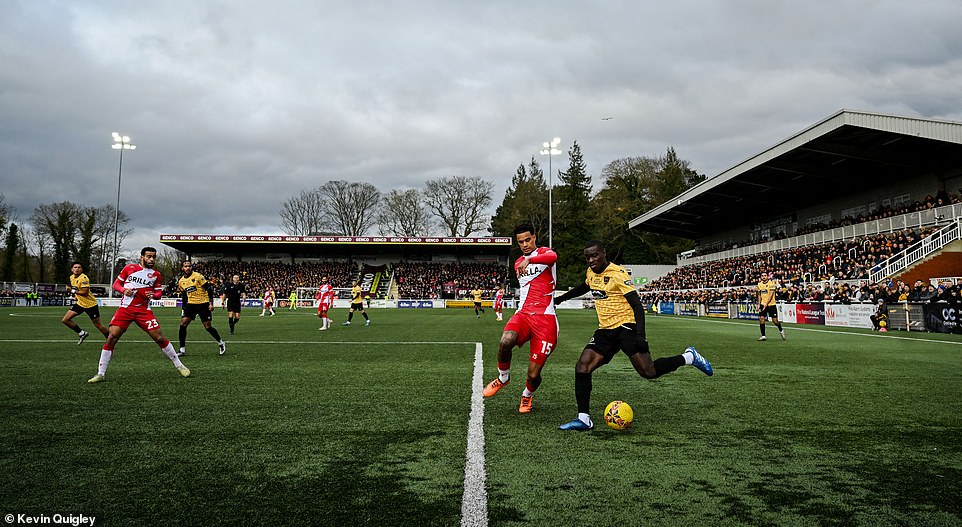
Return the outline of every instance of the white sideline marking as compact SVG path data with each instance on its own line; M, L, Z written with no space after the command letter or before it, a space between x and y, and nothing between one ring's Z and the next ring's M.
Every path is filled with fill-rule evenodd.
M938 343L956 345L962 345L962 342L940 340L908 337L893 335L891 331L884 334L878 333L860 333L844 331L836 331L825 329L807 328L797 324L786 328L792 331L803 331L823 333L829 333L837 335L845 335L878 338L908 340L923 343ZM670 315L669 316L675 317L679 320L686 320L724 324L746 324L753 321L718 320L701 317L685 317ZM770 321L768 325L774 326Z
M472 402L468 429L463 498L461 512L462 516L461 527L484 527L488 525L487 506L483 419L484 407L482 391L483 383L482 346L479 341L476 345L472 383Z
M241 340L225 339L225 342L236 344L318 344L325 345L329 344L340 345L424 345L432 344L451 345L479 344L475 342L455 341L446 342L432 341L325 341L321 340L313 341L303 341L285 340L281 341L265 340ZM0 343L60 343L65 342L76 343L76 338L68 339L0 339ZM152 343L152 340L143 340L123 338L121 342L143 342Z

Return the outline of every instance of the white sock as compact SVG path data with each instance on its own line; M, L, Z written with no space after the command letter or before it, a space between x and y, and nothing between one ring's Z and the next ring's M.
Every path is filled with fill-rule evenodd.
M577 418L586 424L590 426L593 424L588 413L579 413Z
M533 392L531 391L526 387L523 391L522 395L525 397L531 397L533 394Z
M177 355L175 350L172 344L168 343L166 347L161 348L162 352L170 359L175 367L179 369L185 367Z
M692 365L694 360L694 355L691 351L686 351L682 353L682 357L683 357L686 365Z
M510 377L510 370L503 370L499 369L499 379L502 383L506 383L509 381Z
M103 349L101 355L98 367L98 375L105 376L108 365L112 357L112 350Z

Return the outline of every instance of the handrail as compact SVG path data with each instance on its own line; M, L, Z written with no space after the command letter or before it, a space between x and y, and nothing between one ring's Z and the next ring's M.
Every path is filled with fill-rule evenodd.
M874 284L882 280L896 275L903 271L911 265L919 261L948 244L959 239L962 234L962 215L953 219L954 223L946 226L913 245L883 261L874 267L870 272L870 279Z

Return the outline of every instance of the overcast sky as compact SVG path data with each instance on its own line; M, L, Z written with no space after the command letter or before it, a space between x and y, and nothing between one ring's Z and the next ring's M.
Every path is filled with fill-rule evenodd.
M159 233L280 233L280 203L302 190L336 179L374 183L384 190L421 187L426 180L452 175L479 176L495 182L494 205L499 204L517 167L537 155L543 141L559 136L565 153L575 139L580 144L597 190L604 165L625 156L661 156L670 145L697 171L711 177L843 108L962 121L962 2L955 0L710 1L674 2L584 1L379 2L166 0L158 2L12 0L4 2L0 19L0 192L24 219L38 204L69 200L91 206L116 202L119 156L110 146L113 130L129 135L138 148L124 155L121 205L135 230L125 249L158 243ZM554 170L568 165L566 154L552 159Z

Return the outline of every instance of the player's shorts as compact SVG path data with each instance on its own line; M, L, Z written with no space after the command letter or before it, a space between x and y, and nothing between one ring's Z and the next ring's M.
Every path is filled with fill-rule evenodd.
M493 308L495 311L499 311L503 310L503 303L501 302L497 302L493 304Z
M329 311L331 307L329 303L320 303L317 308L318 313L325 313Z
M474 306L477 308L483 307L482 306L482 304L483 303L475 301L477 302L474 302Z
M639 336L634 324L628 324L610 329L597 329L585 346L586 349L591 349L602 355L605 359L602 364L606 364L616 355L618 351L622 351L628 356L641 352L646 352L648 351L639 344Z
M241 303L240 299L236 300L227 300L226 305L227 310L230 312L240 313L241 309Z
M512 331L518 334L518 346L530 341L530 361L537 364L543 365L556 347L559 329L556 315L538 314L532 314L521 312L516 312L504 327L504 331Z
M210 310L210 306L208 303L200 304L195 304L187 303L182 310L182 318L186 318L193 320L199 315L201 322L207 322L212 320L212 314Z
M761 316L765 316L765 317L777 319L778 317L778 313L775 304L768 306L761 310L759 314Z
M95 305L91 307L87 308L82 307L75 302L69 310L74 312L80 314L86 313L91 320L100 318L99 305Z
M364 309L362 301L358 303L351 303L350 308L350 309L355 311L359 311Z
M136 324L145 331L150 331L159 328L159 324L151 310L145 309L141 309L119 308L115 313L109 325L121 327L125 331L132 322Z

